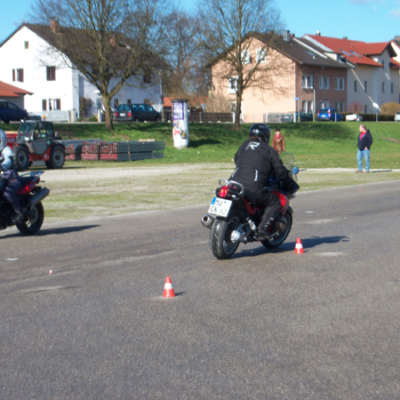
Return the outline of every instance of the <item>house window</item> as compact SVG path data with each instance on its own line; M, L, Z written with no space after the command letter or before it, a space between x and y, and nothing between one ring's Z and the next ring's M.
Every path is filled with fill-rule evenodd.
M131 99L127 99L127 104L131 104Z
M149 74L144 74L143 77L143 83L148 84L150 84L152 82L151 75Z
M382 93L385 93L385 84L386 83L382 82Z
M49 111L52 111L53 109L53 101L52 99L48 99L48 107Z
M357 92L357 82L355 79L354 84L354 92Z
M15 81L16 80L16 76L15 69L12 69L12 81Z
M367 86L368 82L366 81L364 81L364 91L367 92L368 92L368 84Z
M312 89L313 87L313 76L311 75L303 75L302 78L302 88L305 89Z
M329 89L329 77L321 76L319 78L319 89Z
M44 99L42 101L42 110L45 111L47 110L47 101L48 100Z
M394 92L394 85L395 84L391 83L391 94L395 93Z
M329 101L320 101L319 103L319 107L320 109L329 108Z
M335 105L335 107L338 111L343 112L345 111L345 103L343 102L336 102Z
M313 109L313 102L311 101L302 101L302 112L309 113L311 113Z
M17 81L22 82L24 82L24 70L22 69L17 69Z
M54 110L61 110L61 100L59 99L54 99Z
M119 104L119 103L118 99L114 99L114 108L117 109Z
M238 77L230 77L229 80L228 93L234 94L237 93L238 87Z
M259 49L257 50L256 51L256 62L259 63L264 63L266 62L266 58L267 50L265 49Z
M366 113L367 115L368 111L368 105L364 105L364 113Z
M345 78L335 78L335 90L344 90L345 86Z
M245 64L249 64L251 60L250 59L250 51L248 50L243 50L241 54L242 59L242 63Z
M56 79L56 67L54 66L50 66L52 67L47 67L47 81L55 81Z
M29 41L25 41L24 43L24 47L25 49L29 49Z

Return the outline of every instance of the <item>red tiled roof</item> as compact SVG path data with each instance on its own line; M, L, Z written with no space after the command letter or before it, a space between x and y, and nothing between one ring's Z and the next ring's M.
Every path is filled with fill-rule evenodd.
M0 82L0 97L20 97L21 95L25 95L27 94L32 95L33 93L17 87L6 83L1 81Z
M164 97L163 106L164 107L172 107L171 99L168 97Z
M393 68L400 69L400 62L397 61L393 58L391 58L390 61L392 65Z
M356 41L347 39L342 39L327 37L316 35L305 35L308 37L318 42L336 53L341 53L346 59L352 63L381 67L383 65L375 61L368 56L378 55L382 54L386 48L390 47L390 42L368 43L360 41Z

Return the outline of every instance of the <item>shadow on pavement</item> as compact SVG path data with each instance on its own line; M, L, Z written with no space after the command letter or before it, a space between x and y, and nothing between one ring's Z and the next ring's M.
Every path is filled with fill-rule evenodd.
M259 256L265 254L266 252L271 253L281 253L295 250L296 240L292 241L283 243L280 247L273 249L269 249L265 247L260 243L258 248L246 250L247 249L241 250L240 246L238 250L233 256L232 259L236 258L251 257ZM351 239L346 236L332 236L328 237L314 237L303 239L301 239L304 250L316 247L323 244L332 244L340 242L347 242Z
M81 231L98 227L99 225L84 225L86 226L68 227L59 228L47 229L43 229L39 231L36 235L33 235L36 237L40 236L44 236L56 234L64 234ZM1 237L0 238L1 239L11 238L21 236L27 236L25 235L24 235L18 231L14 233Z

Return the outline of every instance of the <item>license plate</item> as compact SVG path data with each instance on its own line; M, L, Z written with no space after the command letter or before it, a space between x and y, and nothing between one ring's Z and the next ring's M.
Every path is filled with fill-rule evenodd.
M125 117L127 115L125 113L121 113L120 116Z
M208 212L212 214L215 214L219 216L226 217L228 214L232 204L232 201L214 197L210 205Z

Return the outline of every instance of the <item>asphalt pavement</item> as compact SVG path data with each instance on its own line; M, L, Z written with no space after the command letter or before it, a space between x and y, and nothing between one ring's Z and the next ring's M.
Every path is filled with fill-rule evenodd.
M398 258L400 181L298 194L291 202L294 210L294 225L287 241L279 249L269 250L258 244L241 245L231 260L219 261L213 257L208 244L209 230L201 226L200 218L209 208L205 206L45 225L37 236L26 237L11 229L0 232L0 399L351 399L400 399L400 275ZM166 276L170 276L177 297L168 299L162 297ZM296 238L302 239L304 254L294 254Z

